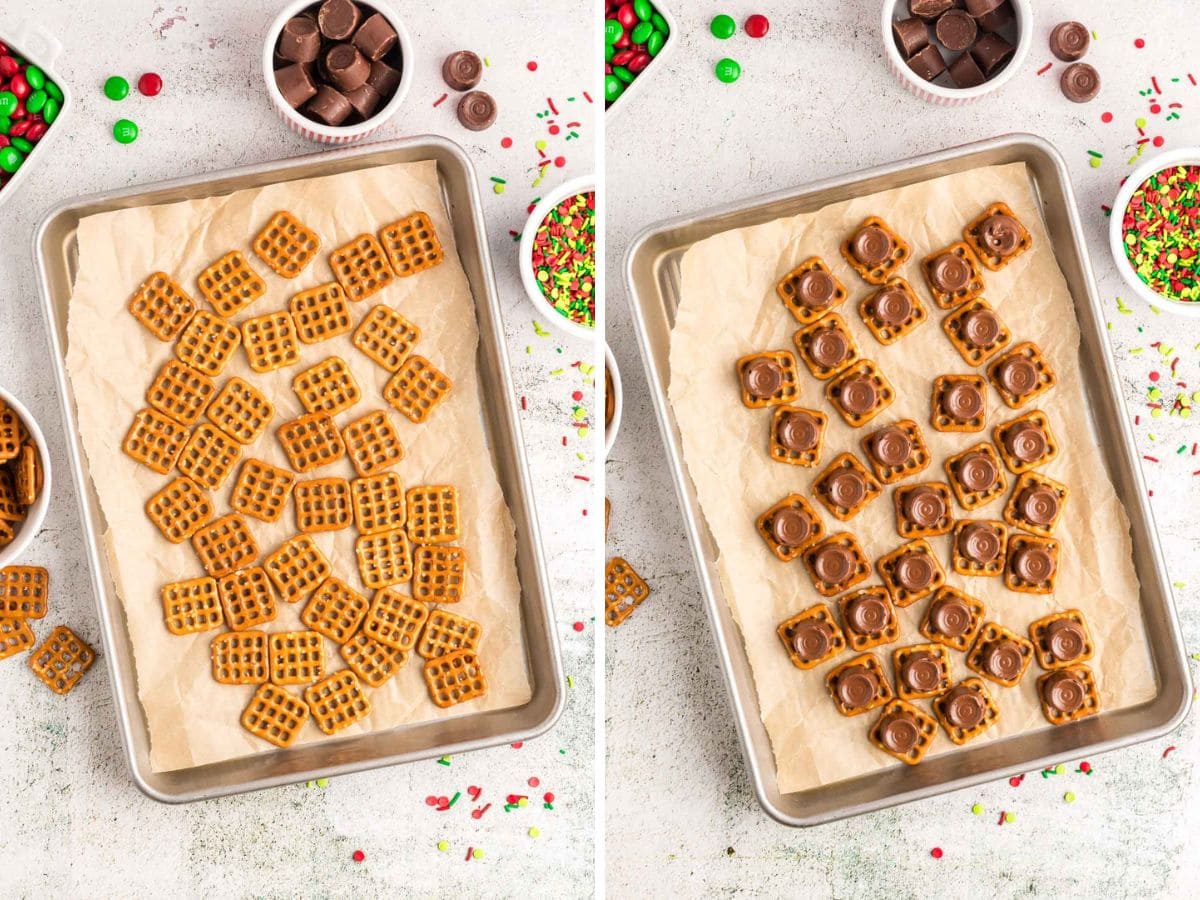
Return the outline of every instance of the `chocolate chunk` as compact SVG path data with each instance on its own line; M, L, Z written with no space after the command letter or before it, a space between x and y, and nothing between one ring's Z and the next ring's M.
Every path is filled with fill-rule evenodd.
M1047 436L1042 428L1033 422L1026 421L1017 423L1009 428L1005 435L1005 444L1010 454L1019 461L1026 463L1034 462L1044 456L1048 448Z
M969 14L976 18L989 14L1001 6L1006 0L963 0L965 1L961 4Z
M792 637L793 648L800 659L806 662L812 662L825 656L829 651L832 645L832 632L828 624L815 618L807 618L802 620L794 626Z
M327 85L320 85L315 95L307 104L305 109L311 116L332 126L340 125L348 118L353 110L351 103L342 93Z
M1014 12L1010 0L966 0L965 5L966 10L974 17L980 29L990 32L996 32L1014 19Z
M921 591L933 582L935 575L935 568L928 554L909 551L902 555L895 563L893 572L895 581L903 588L908 591Z
M983 650L982 659L983 668L993 677L1002 681L1013 681L1020 675L1024 662L1020 646L1014 641L1010 639L998 639L988 643Z
M811 335L808 346L809 354L818 365L827 368L834 368L840 365L849 355L850 347L843 333L837 328L830 326L821 327Z
M495 121L497 114L497 109L495 101L489 93L476 90L463 95L457 107L457 115L460 122L468 130L481 131L490 127Z
M919 651L912 654L906 658L900 669L900 679L907 689L914 692L928 692L936 689L941 683L943 676L943 665L937 657L927 651Z
M935 527L946 514L945 500L939 492L929 486L917 486L910 491L905 498L903 506L905 517L911 522L919 527L928 528Z
M481 58L473 52L465 50L460 50L448 55L443 62L442 69L442 76L446 84L454 90L463 91L473 88L481 81L483 66Z
M986 711L986 705L981 695L964 685L960 685L951 689L938 702L947 721L954 727L969 729L978 725L983 721Z
M894 425L877 432L872 441L871 447L872 453L880 464L889 467L903 466L910 458L913 447L910 437L901 429Z
M958 382L951 385L944 390L941 399L941 409L951 419L957 422L968 422L976 418L984 411L984 399L982 393L976 384L967 382Z
M966 456L957 464L957 475L959 480L968 491L976 493L982 493L991 489L996 483L999 476L999 471L994 461L988 456L981 452L976 452Z
M1017 500L1017 508L1022 518L1033 524L1041 526L1049 526L1056 518L1059 511L1059 499L1056 493L1049 488L1041 485L1034 485L1023 490Z
M810 521L800 510L793 507L788 507L779 511L772 517L771 524L772 534L780 545L793 548L801 545L809 538L812 528Z
M968 88L975 87L984 83L986 79L970 52L964 52L955 60L951 63L948 69L951 78L958 88Z
M953 252L944 252L934 259L929 269L931 279L936 288L947 293L953 293L964 288L970 283L971 271L969 263L961 256Z
M398 42L398 35L396 31L383 15L377 12L365 20L354 34L352 42L355 47L360 50L367 59L374 61L381 59Z
M839 397L842 407L852 415L863 415L871 411L876 405L878 398L878 390L869 375L859 374L848 379L841 384Z
M995 313L986 309L977 309L967 314L961 322L961 333L965 343L969 346L977 348L986 347L996 341L1000 334L1001 328L999 320Z
M338 44L331 48L324 56L324 68L333 86L343 93L351 91L365 84L370 73L370 62L358 49L350 44Z
M297 16L285 23L281 31L275 50L281 58L294 62L314 62L320 53L321 36L315 22L308 16Z
M779 390L783 382L783 372L779 363L775 359L759 357L751 361L742 368L742 382L747 393L753 398L762 400L773 397Z
M1100 89L1100 77L1096 69L1087 63L1078 62L1068 66L1061 76L1060 85L1063 94L1070 100L1077 103L1087 102L1095 98Z
M1056 570L1056 564L1053 554L1044 547L1037 545L1026 545L1015 554L1012 560L1012 571L1022 580L1030 584L1040 584L1049 580L1054 574Z
M993 562L1000 554L1002 542L999 532L995 527L984 523L977 522L966 525L958 535L957 550L960 555L973 562L983 565Z
M776 435L778 442L785 448L794 452L806 452L814 448L818 442L819 430L818 425L815 419L807 413L794 411L783 414L779 419Z
M998 213L990 216L982 223L979 229L979 236L982 244L988 249L1002 258L1012 255L1020 247L1022 228L1015 218L1004 214Z
M1085 632L1080 624L1070 619L1060 619L1054 621L1047 627L1044 639L1045 645L1055 660L1059 662L1069 662L1078 658L1085 652L1087 643Z
M812 268L802 274L798 282L796 294L798 299L805 308L814 310L827 308L834 298L835 287L832 277L826 272Z
M997 378L1002 387L1015 396L1020 397L1034 390L1038 386L1039 375L1036 367L1031 360L1023 356L1013 356L1004 361L997 369Z
M998 72L1011 56L1015 50L1014 46L999 35L994 33L988 33L977 41L971 52L984 75L989 79Z
M1063 61L1074 62L1082 58L1088 51L1091 39L1089 31L1082 23L1075 21L1065 21L1055 26L1049 37L1049 46L1054 56Z
M894 243L890 235L883 229L873 225L869 225L858 230L851 239L850 249L852 254L862 265L873 268L885 262L891 257L894 247Z
M368 83L364 83L357 88L345 94L354 109L364 120L370 118L378 107L381 98L376 90Z
M842 509L853 509L864 499L867 493L867 485L863 476L859 471L852 469L847 469L831 476L824 484L824 491L833 505Z
M285 102L295 110L316 94L318 90L312 79L310 72L303 64L295 63L278 69L274 73L277 87Z
M813 569L818 579L827 584L839 584L848 579L854 571L854 555L846 548L836 544L830 544L820 548L813 559Z
M359 24L361 13L357 5L349 0L324 0L317 13L317 23L322 34L330 40L337 41L347 40L353 35Z
M916 17L893 21L893 35L902 56L907 59L928 45L929 41L928 26L924 21Z
M1073 713L1082 707L1087 697L1087 690L1082 680L1075 673L1068 671L1060 671L1052 674L1041 685L1041 698L1050 708L1060 713L1067 714Z
M900 326L906 322L912 313L912 303L907 293L899 287L885 288L875 295L871 305L872 313L882 322L891 326Z
M401 80L401 72L382 61L374 61L371 66L367 81L378 93L382 99L388 99L396 92Z
M963 51L971 47L977 36L977 25L975 19L963 10L954 8L942 14L937 20L935 27L936 38L950 51Z
M884 716L879 725L877 731L880 742L893 753L907 754L917 747L920 739L920 727L914 716L908 711L902 709L889 713Z
M943 13L955 6L955 0L908 0L908 9L910 16L915 16L927 20L934 20Z
M855 597L847 603L845 611L846 622L849 627L860 634L867 635L876 635L884 631L893 620L887 603L877 595L868 593Z
M876 698L879 688L879 681L874 672L862 665L854 665L843 671L836 679L835 692L840 702L849 709L857 709L867 706Z
M961 636L968 632L972 624L972 614L966 603L960 598L953 596L946 596L938 600L931 608L929 616L930 622L937 633L947 637L953 638Z

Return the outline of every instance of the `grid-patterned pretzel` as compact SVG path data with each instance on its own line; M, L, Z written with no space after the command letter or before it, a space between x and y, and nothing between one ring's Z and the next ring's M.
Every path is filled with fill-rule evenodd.
M200 293L213 307L218 314L228 319L266 293L266 285L262 278L251 269L241 251L232 250L200 273L197 280Z
M849 521L882 493L882 486L860 461L850 452L839 454L815 480L812 487L814 495L834 517L842 521ZM852 472L861 482L864 493L852 506L844 505L845 499L837 495L838 477L847 475Z
M364 683L373 688L380 687L396 674L408 660L408 653L387 646L360 632L339 647L339 653L349 668L355 672Z
M1006 563L1003 576L1005 585L1011 591L1030 594L1050 594L1054 592L1061 564L1061 545L1057 540L1032 534L1012 533L1009 538ZM1028 580L1016 571L1017 563L1023 553L1029 550L1039 550L1048 554L1052 568L1049 573L1039 581Z
M985 609L981 601L947 584L937 590L927 606L925 614L919 627L920 633L927 639L959 651L965 651L972 641L982 625ZM954 634L943 633L937 628L938 608L942 602L961 602L968 614L968 620L960 633Z
M214 491L222 486L241 457L241 445L209 422L201 422L195 429L180 454L177 465L180 472L189 476L204 488Z
M438 405L442 403L454 387L452 380L438 369L425 357L411 353L384 387L384 399L413 422L419 424L424 422Z
M861 651L899 640L900 626L889 594L886 588L879 586L871 586L848 593L838 599L837 604L847 642L852 650ZM855 627L851 610L856 603L874 601L882 605L887 617L877 631L860 631Z
M378 473L396 464L404 458L404 449L401 444L398 432L385 412L376 410L348 424L343 430L343 439L352 464L359 475L365 477Z
M952 570L959 574L970 576L994 577L1001 575L1006 563L1007 546L1009 533L1005 523L997 520L977 519L960 519L955 523L950 548ZM962 544L964 538L969 540L974 530L980 528L990 530L996 539L997 553L996 558L984 563L967 555Z
M1033 399L1052 389L1057 383L1057 376L1038 346L1031 342L1023 342L993 361L987 368L989 378L1006 405L1013 409L1018 409ZM1036 376L1036 380L1029 390L1018 393L1006 386L1003 377L1004 367L1019 359L1023 359L1031 365Z
M964 680L953 686L937 698L933 704L935 714L951 741L958 745L963 745L993 725L1000 715L1000 711L990 693L981 679L972 677ZM944 706L949 694L959 687L964 687L980 696L985 706L984 716L978 724L968 728L951 724L946 714Z
M23 441L23 427L16 412L0 400L0 462L5 462L18 457Z
M863 359L841 371L826 384L826 398L830 401L846 423L852 427L859 427L872 419L895 400L895 389L879 369L874 361ZM844 402L843 395L862 378L869 380L875 391L875 400L873 406L865 412L856 412Z
M22 521L27 517L24 506L17 496L15 480L7 468L0 467L0 521L4 521L9 523Z
M920 264L928 287L938 307L944 310L954 309L960 305L979 296L984 291L984 282L975 257L969 245L963 242L957 242L925 257ZM965 285L953 291L943 290L936 285L933 274L938 260L945 255L958 257L968 270L968 279Z
M406 528L413 544L433 544L451 542L461 537L457 492L456 488L450 485L421 485L409 489L406 494Z
M944 374L935 377L931 393L931 405L930 422L934 430L945 433L977 433L985 430L987 421L986 406L986 381L980 376L973 374ZM982 399L977 413L969 419L962 419L950 416L945 407L945 399L957 389L966 390L973 387Z
M951 686L952 666L949 651L944 645L933 643L924 643L893 649L893 671L896 677L897 694L902 700L929 699L942 693ZM927 689L913 688L903 676L907 662L915 657L919 660L931 659L939 670L939 680Z
M219 578L230 574L257 561L259 553L258 547L242 516L233 512L200 528L192 535L191 542L203 567L210 576Z
M189 539L196 529L208 523L213 518L214 508L210 499L190 477L182 476L170 482L148 500L145 506L147 516L169 542L177 544Z
M0 617L0 661L26 651L33 647L36 641L34 633L26 620L12 617Z
M207 418L223 432L243 445L249 445L258 439L266 430L275 412L273 404L251 384L236 376L230 378L220 389L207 410Z
M1061 519L1069 496L1069 490L1066 485L1035 471L1028 471L1018 477L1002 513L1004 520L1010 525L1043 537L1050 537ZM1022 499L1027 490L1044 490L1050 492L1058 502L1053 515L1047 523L1035 522L1028 518L1023 507Z
M277 612L275 596L269 577L261 566L249 566L217 579L218 590L228 627L234 631L244 631L275 619Z
M277 431L277 435L293 469L298 472L305 473L337 461L345 455L344 443L332 417L324 412L305 415L280 425Z
M160 591L165 625L172 634L183 635L219 628L225 621L216 580L208 576L165 584Z
M770 423L769 454L776 461L808 468L814 467L820 463L828 417L822 411L795 406L783 405L774 407ZM793 414L807 418L815 431L815 443L808 450L794 450L780 441L780 429Z
M355 553L361 579L367 588L378 589L410 580L414 571L408 537L403 528L358 536L355 543Z
M353 336L353 344L368 357L390 372L398 371L421 336L421 329L386 304L380 304L371 308L361 321Z
M825 597L835 596L847 590L868 578L871 571L870 563L856 538L848 532L841 532L829 536L817 543L809 545L802 555L802 559L807 570L818 593ZM838 547L849 553L852 561L850 574L838 582L826 582L817 569L820 558L831 547Z
M429 615L429 608L423 603L400 593L394 588L389 587L378 590L362 624L362 633L398 650L409 651L415 647L421 630Z
M189 430L158 411L146 407L135 414L133 422L122 443L122 449L125 454L158 474L166 474L173 468L190 434Z
M406 507L405 494L399 475L392 471L385 471L377 474L351 480L351 491L356 528L360 533L367 534L404 526L406 521Z
M282 516L296 480L294 473L254 458L245 459L230 495L230 505L233 510L268 523L276 522Z
M285 542L264 560L264 567L283 600L294 604L317 588L332 574L332 567L328 559L317 546L312 538L306 535L298 535Z
M1000 201L990 205L964 228L963 235L983 265L991 271L999 271L1032 246L1032 240L1030 234L1020 222L1011 208ZM987 246L981 227L994 215L1008 216L1017 226L1017 246L1010 252L1004 255Z
M791 351L764 351L743 356L736 361L735 366L742 402L747 408L755 409L792 403L799 398L799 386L795 356ZM747 387L746 380L748 369L761 360L766 360L778 367L780 371L780 383L778 388L770 397L753 395Z
M431 613L420 636L416 649L418 655L425 659L433 659L446 654L466 650L477 651L482 635L482 627L478 622L446 610L434 609Z
M651 594L651 589L631 565L621 557L612 557L605 566L605 621L608 626L616 627L623 623Z
M987 622L982 627L966 656L965 662L968 668L987 679L1005 687L1014 687L1019 683L1035 656L1034 646L1028 639L995 622ZM1011 677L1004 677L987 670L986 657L990 644L999 641L1011 642L1017 647L1022 660L1018 671Z
M776 292L785 307L799 323L806 324L814 322L844 302L848 294L846 288L833 274L823 260L819 257L810 257L785 274L776 284ZM828 277L830 290L828 296L814 297L815 303L806 303L801 288L807 273L814 271L821 273Z
M848 236L844 239L839 248L842 256L864 280L873 285L883 285L902 264L906 263L911 253L909 245L885 221L878 217L872 216L867 218ZM882 262L874 266L860 261L853 251L852 241L860 231L870 228L877 229L885 233L891 240L891 251Z
M861 319L880 344L889 345L896 342L920 325L929 317L925 306L908 281L901 277L895 277L890 279L859 302L858 312ZM897 292L906 298L909 308L908 314L902 322L889 321L881 316L880 304Z
M1030 640L1033 644L1039 665L1047 671L1064 668L1090 660L1094 654L1094 643L1082 612L1077 609L1067 609L1047 615L1031 622L1028 627ZM1055 654L1054 643L1053 626L1061 622L1073 622L1082 638L1079 654L1068 658L1060 658Z
M164 272L159 271L151 274L138 288L129 301L128 308L131 314L162 342L173 340L185 327L196 312L196 303L180 285Z
M296 741L311 713L306 703L277 685L266 683L259 687L241 715L241 724L248 732L281 748L288 748Z
M309 628L324 635L339 644L348 640L355 632L366 615L370 605L367 599L332 574L321 583L301 613L301 621Z
M242 343L241 331L234 325L207 310L199 310L179 335L174 346L175 358L212 378L220 375L228 361Z
M1073 665L1067 668L1043 674L1037 680L1037 692L1045 718L1052 724L1059 725L1097 714L1100 710L1100 698L1095 676L1090 667L1086 665ZM1067 673L1080 681L1083 686L1083 702L1075 711L1066 713L1057 710L1047 702L1043 695L1043 690L1045 683L1063 674Z
M460 547L445 545L417 545L412 552L413 564L412 591L414 599L432 603L456 603L462 600L466 575L466 550Z
M408 277L437 265L445 259L443 247L427 213L416 212L384 227L379 234L389 263L398 277Z
M314 344L348 332L354 326L347 299L340 285L334 281L296 294L289 300L289 309L300 340L307 344Z
M268 640L270 681L277 685L291 685L308 684L325 676L325 656L322 636L314 631L294 631L269 634Z
M264 684L269 678L269 653L266 633L258 631L241 632L229 632L216 636L210 644L210 653L212 676L217 683L234 685L249 684Z
M289 212L280 210L272 216L263 229L255 238L252 245L253 252L277 274L285 278L296 278L314 258L320 247L320 237Z
M933 593L946 582L946 573L929 543L925 539L917 538L876 559L876 567L896 607L905 608ZM928 584L918 589L907 589L900 581L900 566L911 555L921 557L930 566L931 574Z
M431 698L438 707L445 708L483 696L487 693L487 682L477 656L473 651L463 650L426 661L423 672Z
M75 634L70 628L60 625L54 629L41 646L31 653L29 664L34 674L56 693L62 695L69 693L95 661L95 654L91 647Z
M40 619L45 616L48 608L50 577L48 571L44 567L14 565L0 569L0 616L8 618Z
M266 373L298 362L300 358L300 347L294 322L289 311L279 311L247 319L242 324L241 328L244 347L249 365L255 372Z
M292 388L308 413L325 413L335 415L351 407L361 399L361 391L345 361L338 357L332 356L297 374L292 382Z
M953 499L950 487L943 482L920 482L896 488L893 493L897 532L902 537L908 539L919 537L937 536L949 533L953 528L955 520L952 507ZM932 491L941 502L942 512L938 519L929 524L910 518L908 514L910 498L927 496L927 491Z
M1008 486L1008 482L1001 459L993 446L985 441L967 448L944 460L943 466L950 484L960 505L967 510L973 510L985 505L1004 494ZM977 459L986 460L995 470L995 479L990 487L983 490L974 490L967 484L964 475L969 473L968 467Z
M837 666L826 675L826 690L840 715L849 717L864 714L892 700L894 695L891 685L878 658L872 653L864 653ZM862 705L852 707L843 702L838 695L838 680L849 670L862 667L875 676L876 690L875 696Z
M995 321L998 327L995 336L985 343L975 343L981 340L981 336L977 335L973 338L969 333L968 326L972 318L981 314L995 315L993 308L984 298L980 297L965 304L943 320L943 329L957 351L967 364L973 366L982 365L1006 347L1012 340L1011 332L997 317Z
M994 427L993 438L997 448L1009 471L1015 475L1019 475L1048 463L1057 457L1059 450L1059 444L1051 429L1047 415L1042 411L1036 409ZM1040 434L1042 439L1040 456L1029 458L1028 447L1022 447L1021 436L1027 430L1031 430L1035 435ZM1021 458L1014 454L1014 448L1026 458Z
M148 388L145 398L148 405L158 410L182 425L191 426L198 421L208 405L216 388L210 377L175 359L171 359L164 365Z
M777 558L784 562L790 562L798 557L809 547L826 536L826 527L807 499L802 494L790 494L769 508L756 519L755 526L757 532ZM808 524L808 533L806 538L798 543L785 544L779 541L775 533L773 523L777 515L786 510L796 510Z
M845 636L828 605L824 603L818 603L808 608L780 623L776 631L793 665L802 670L812 669L839 654L847 646ZM818 623L818 627L824 626L825 646L824 652L810 658L804 658L812 653L802 655L798 649L796 639L799 626L811 622ZM811 650L820 649L818 645ZM819 636L821 632L814 632Z
M332 735L370 715L372 707L355 673L349 669L343 669L308 687L304 692L305 700L317 726L325 735Z
M844 368L858 361L861 355L857 342L841 315L835 312L827 315L807 326L799 329L793 334L793 342L801 359L812 375L819 380L825 381L833 377ZM819 346L818 341L828 333L835 335L843 342L845 352L841 360L833 365L827 365L821 362L814 348Z
M296 482L293 494L297 530L303 533L315 533L338 530L348 527L352 520L350 490L348 482L342 478L335 477Z
M919 708L901 699L894 699L885 705L878 719L870 730L868 736L872 744L882 751L903 762L908 765L916 765L920 763L937 737L938 721ZM915 724L918 734L916 744L906 751L894 749L885 741L883 729L886 722L897 716L910 719Z
M330 255L329 262L336 278L351 300L360 301L376 293L391 284L395 277L379 242L373 234L362 234L349 243L335 249Z

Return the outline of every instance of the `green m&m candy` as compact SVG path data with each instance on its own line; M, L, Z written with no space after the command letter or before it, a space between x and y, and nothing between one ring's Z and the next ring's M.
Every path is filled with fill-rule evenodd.
M27 155L32 152L34 144L22 137L13 137L11 140L11 145L22 153Z
M0 148L0 170L9 173L14 173L19 169L23 161L22 154L14 147L10 146L8 147Z
M40 90L44 88L46 81L45 75L41 69L31 64L27 66L24 73L26 81L35 90Z
M11 129L12 123L11 119L6 116L0 116L0 134L7 135Z
M52 124L58 116L61 109L61 101L55 99L51 96L46 102L43 108L42 113L43 120L47 125Z
M29 113L35 114L40 112L44 107L49 97L44 90L36 90L30 94L26 101L26 108Z
M606 63L611 61L616 52L614 45L606 42L605 45L605 59Z
M130 88L128 81L124 78L120 76L115 75L110 77L105 81L103 90L105 95L111 100L118 101L122 100L128 95Z
M650 22L639 22L632 30L630 34L631 42L636 45L645 44L650 35L654 33L653 27Z
M610 74L605 76L605 97L606 101L611 103L620 97L624 91L625 85L614 75Z
M129 144L136 140L138 136L138 126L132 121L125 119L120 119L113 125L113 136L116 141L122 144Z
M608 19L605 23L605 37L606 43L611 45L620 40L624 32L623 27L620 22L614 19Z
M740 77L741 71L740 65L737 61L730 58L723 58L716 63L715 72L717 79L723 83L729 84L735 82Z
M650 20L655 30L660 33L665 37L669 36L670 32L670 28L666 20L660 13L656 11L652 15Z
M660 32L654 31L646 41L646 49L651 57L656 57L661 51L665 43L665 36Z
M9 116L17 109L18 103L18 99L15 94L10 91L0 91L0 116Z
M45 89L49 96L60 104L63 102L64 97L60 88L55 81L47 79L45 85Z
M612 66L612 75L617 78L626 85L632 83L636 76L631 70L623 66Z
M635 13L640 21L649 21L654 12L654 8L649 0L634 0L633 8Z
M710 30L713 36L720 40L724 40L733 36L736 31L736 22L732 17L726 14L719 14L712 19L710 23Z

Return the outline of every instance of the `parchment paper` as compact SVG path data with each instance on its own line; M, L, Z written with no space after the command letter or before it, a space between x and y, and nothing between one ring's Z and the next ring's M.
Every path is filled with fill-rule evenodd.
M929 539L947 572L948 582L983 601L989 619L1025 635L1029 622L1057 609L1081 608L1096 643L1095 670L1106 711L1151 700L1156 690L1138 602L1139 584L1132 563L1128 520L1107 476L1087 419L1078 355L1079 334L1069 291L1052 251L1023 163L962 173L825 207L814 213L722 233L693 246L682 259L681 301L671 342L669 395L681 432L686 463L719 551L718 565L723 589L747 647L764 723L771 738L782 792L794 792L902 764L870 745L865 733L878 714L846 718L837 713L824 688L825 675L851 653L806 672L792 666L776 633L777 623L820 600L800 560L786 565L775 558L753 528L756 517L791 491L812 497L811 484L836 453L849 450L861 459L863 434L905 417L920 423L934 460L925 472L902 483L947 479L941 464L948 456L991 436L991 427L1036 407L1045 411L1061 447L1058 458L1038 471L1067 484L1071 491L1055 536L1062 545L1057 591L1047 597L1009 592L999 578L964 577L949 570L949 536ZM995 200L1008 203L1033 236L1033 247L999 273L985 272L986 297L1017 341L1032 340L1042 348L1060 379L1057 387L1020 411L1009 410L992 387L987 392L987 431L977 434L944 435L929 427L931 384L936 375L972 371L951 345L920 272L919 259L959 239L964 225ZM791 339L798 325L773 292L778 278L812 254L821 256L850 292L840 309L866 358L875 360L896 388L895 403L862 429L849 428L824 398L824 384L811 377L800 361L801 405L824 409L830 419L820 466L809 469L774 462L767 454L770 412L743 407L733 369L737 358L760 350L795 349ZM913 256L902 272L932 314L923 325L890 347L879 344L859 318L856 305L870 290L838 253L840 242L868 215L879 215L910 243ZM993 741L1047 726L1036 699L1036 661L1015 689L987 683L1001 710L1000 719L978 740ZM814 502L827 525L856 534L872 562L903 543L894 526L893 486L844 526ZM900 641L875 649L890 675L892 649L924 641L917 628L929 600L899 610ZM955 503L954 516L999 519L1007 495L969 514ZM971 674L961 653L951 652L955 681ZM957 749L940 731L932 756ZM876 573L859 587L881 583Z
M357 320L377 302L392 305L423 330L417 350L454 379L454 391L423 425L415 425L381 399L388 373L352 346L350 333L302 349L300 362L264 376L251 371L240 348L217 381L237 374L254 384L274 402L277 412L266 434L241 454L286 467L287 460L274 434L278 425L305 412L290 386L297 373L335 354L348 363L364 397L336 418L339 428L372 410L386 410L399 431L407 456L396 468L404 486L447 483L457 486L468 562L466 597L453 609L483 624L480 654L490 689L484 698L441 711L429 699L415 653L401 672L379 689L367 689L374 710L337 737L438 718L473 714L522 704L532 696L521 631L514 529L487 446L476 366L478 331L471 291L458 258L434 162L395 165L247 190L222 197L116 211L85 218L78 227L79 271L69 310L67 364L75 395L80 433L108 528L104 537L117 593L125 607L135 658L139 694L150 728L152 769L163 772L275 749L242 729L238 719L255 688L217 684L211 676L209 647L216 630L181 638L165 630L159 593L163 583L204 575L190 543L170 545L144 515L144 502L173 476L159 476L122 453L121 442L152 378L172 354L172 344L158 341L125 310L130 296L145 277L157 269L170 273L204 306L194 281L201 270L231 249L239 249L267 282L268 292L233 321L284 308L294 293L333 280L327 256L336 247L419 209L429 213L446 250L446 261L350 306ZM274 212L286 208L320 235L319 257L296 279L281 279L251 253L250 241ZM313 536L340 578L370 598L360 581L354 554L355 528ZM292 503L275 525L246 519L264 557L297 531ZM298 618L303 605L280 602L277 620L263 627L269 632L304 629ZM348 459L299 478L355 476ZM237 468L213 497L218 515L227 513ZM345 667L335 643L325 640L326 672ZM326 740L310 719L300 741Z

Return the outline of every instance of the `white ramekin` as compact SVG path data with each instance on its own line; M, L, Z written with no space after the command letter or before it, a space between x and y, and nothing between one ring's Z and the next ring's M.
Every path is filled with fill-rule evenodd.
M1200 165L1200 147L1191 147L1160 154L1145 161L1128 176L1114 200L1109 225L1109 239L1110 249L1117 269L1126 283L1138 298L1158 310L1193 318L1200 318L1200 303L1179 301L1162 295L1152 289L1139 278L1124 250L1123 227L1124 215L1134 192L1151 176L1162 170L1182 165Z
M615 442L620 427L623 409L623 390L620 373L612 349L605 342L605 363L607 370L611 375L614 399L614 411L612 421L605 426L605 457L609 454Z
M372 0L365 4L384 16L396 31L402 59L401 80L393 97L369 119L356 124L344 126L330 126L309 118L287 104L279 91L274 77L273 54L279 35L287 21L314 4L314 0L294 0L283 8L268 29L264 43L262 62L266 90L277 112L293 131L312 141L329 144L342 144L360 141L374 132L395 114L404 100L412 81L415 64L410 36L401 19L391 7L379 0Z
M644 82L660 69L664 60L674 49L680 38L675 18L659 1L652 0L655 10L666 20L669 30L669 35L662 49L625 89L617 100L607 106L605 112L606 120L610 121L619 111L623 110L629 105L628 101L631 95L635 95L642 89Z
M528 298L552 327L572 336L594 340L597 328L584 326L568 319L556 310L544 296L534 275L532 264L532 252L535 235L539 226L549 212L568 196L595 192L595 178L590 175L569 180L542 198L532 211L521 234L518 250L520 274ZM595 302L600 303L602 298L597 297Z
M910 68L899 52L892 31L892 24L896 17L896 8L906 0L884 0L882 12L882 34L885 56L892 72L908 90L919 97L936 105L949 106L962 105L998 91L1005 84L1021 69L1028 54L1033 36L1033 12L1030 0L1012 0L1016 19L1017 34L1014 55L1000 74L978 86L970 88L951 88L938 85L921 78Z
M0 387L0 400L17 413L37 448L43 476L43 485L34 504L27 511L25 520L16 524L16 533L14 541L0 551L0 568L14 564L29 546L41 528L48 510L51 487L51 466L44 436L40 428L27 409L6 390Z

